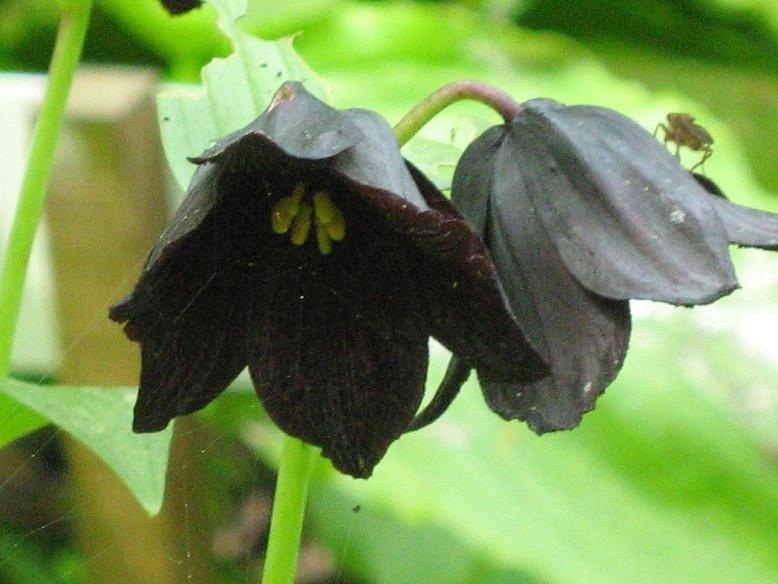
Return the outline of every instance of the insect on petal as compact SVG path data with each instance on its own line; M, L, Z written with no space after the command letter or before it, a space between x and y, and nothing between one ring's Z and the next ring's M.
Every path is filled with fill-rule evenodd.
M733 291L738 285L728 253L723 225L711 203L690 175L657 140L633 121L611 110L590 106L565 107L550 100L531 100L511 124L516 144L514 162L520 166L533 204L567 267L583 285L599 295L615 299L647 299L685 305L709 303Z

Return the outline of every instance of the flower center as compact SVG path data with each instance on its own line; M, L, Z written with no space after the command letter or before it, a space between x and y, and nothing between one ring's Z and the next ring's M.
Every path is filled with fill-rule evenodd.
M304 183L297 183L290 195L281 198L273 207L271 215L271 222L273 231L278 234L288 234L293 245L301 246L308 240L312 223L315 229L318 248L323 256L332 252L332 241L341 241L346 235L344 214L333 202L329 193L323 190L315 191L311 197L306 197L305 187Z

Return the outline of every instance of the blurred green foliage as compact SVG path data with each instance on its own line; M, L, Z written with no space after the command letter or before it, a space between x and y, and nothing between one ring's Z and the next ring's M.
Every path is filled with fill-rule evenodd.
M160 511L165 491L165 480L172 427L153 434L135 434L131 432L132 420L131 407L136 398L137 388L112 388L107 392L105 388L56 386L41 386L4 378L0 383L0 393L5 397L11 397L19 403L9 406L10 414L3 414L10 419L30 419L29 428L24 428L25 434L37 422L44 420L55 424L72 435L98 454L127 485L150 515ZM5 430L0 445L19 436ZM10 425L18 432L20 428L15 425Z
M368 482L351 481L323 467L312 494L309 516L311 535L330 547L341 577L372 583L486 584L529 582L778 582L778 471L773 457L778 447L778 372L768 345L775 345L777 331L771 328L761 341L749 337L742 324L755 317L774 324L778 262L739 253L744 290L712 307L685 310L654 310L636 320L633 344L625 370L577 431L540 437L491 415L471 382L449 412L432 427L399 440ZM253 1L242 31L271 38L302 31L294 46L327 84L335 105L375 108L393 122L418 100L447 81L473 77L500 86L519 99L544 96L570 103L594 103L623 111L651 129L669 111L691 111L715 136L714 154L705 169L735 201L778 209L768 190L778 191L778 8L771 0L533 1L404 2ZM99 0L85 55L90 61L152 64L164 68L169 80L194 83L212 55L227 56L230 44L217 28L212 6L171 20L153 0ZM203 123L203 104L162 98L159 116L188 122L166 133L166 149L181 182L191 170L183 160L226 131L249 121L256 103L239 101L245 86L231 85L230 76L205 74L206 83L236 101L223 125ZM0 64L7 69L41 70L47 62L58 13L52 3L38 0L6 0L0 4ZM450 109L407 146L405 153L445 188L462 147L496 118L482 106L461 104ZM272 467L277 447L252 391L237 391L219 399L201 415L219 432L249 445ZM18 552L0 568L6 582L56 581L31 542L0 533ZM230 507L224 484L243 483L253 467L214 459L203 486L214 494L214 514ZM38 426L44 419L17 408L18 430L0 429L1 440ZM430 377L439 378L446 355L435 353ZM272 78L253 78L267 96ZM223 60L210 69L217 73L231 66ZM227 571L225 577L242 581L240 570Z

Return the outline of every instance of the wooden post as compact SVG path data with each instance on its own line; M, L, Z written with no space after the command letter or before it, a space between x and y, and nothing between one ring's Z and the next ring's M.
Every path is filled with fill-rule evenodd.
M164 166L159 142L153 98L157 80L150 72L121 69L84 69L76 78L47 201L47 220L58 302L58 319L63 355L56 377L65 384L136 385L139 377L139 347L125 338L120 326L107 320L107 307L128 291L138 275L147 254L162 229L166 218ZM150 520L125 487L97 457L74 440L67 440L76 530L93 583L151 584L210 583L215 581L209 562L208 529L198 524L197 477L182 475L197 465L180 463L190 456L186 442L174 440L167 496L161 515Z

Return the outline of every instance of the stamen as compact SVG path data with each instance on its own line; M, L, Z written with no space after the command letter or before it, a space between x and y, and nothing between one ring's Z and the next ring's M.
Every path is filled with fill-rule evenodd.
M272 210L271 217L272 228L275 233L280 234L286 233L289 230L293 220L299 212L302 199L304 192L304 185L300 182L294 188L291 195L281 198L275 205Z
M331 249L331 240L336 241L342 240L345 236L345 220L342 211L334 204L329 193L325 191L319 191L313 194L313 198L317 223L317 233L321 232L325 235L328 242L327 248Z
M336 241L340 241L344 239L346 232L345 218L341 210L336 207L332 219L325 225L327 233L332 240Z
M329 194L325 191L317 191L313 196L316 217L324 224L329 223L336 212L338 212L338 208L334 204L331 199Z
M319 251L323 256L331 253L333 248L333 241L342 241L346 235L345 218L342 212L332 200L330 193L326 191L316 191L311 198L305 198L305 187L303 183L297 183L290 195L282 198L273 206L271 217L273 231L278 234L290 233L290 239L293 244L299 246L304 244L309 237L312 221L315 225L317 244Z
M290 238L292 243L299 246L306 242L311 228L311 219L313 212L311 205L306 202L299 202L299 209L292 222L291 227L291 233Z
M324 225L322 225L317 219L316 228L316 232L318 248L322 255L328 255L332 250L332 240L329 235Z

